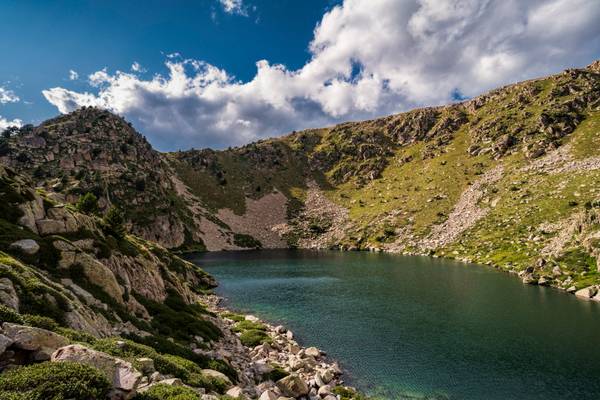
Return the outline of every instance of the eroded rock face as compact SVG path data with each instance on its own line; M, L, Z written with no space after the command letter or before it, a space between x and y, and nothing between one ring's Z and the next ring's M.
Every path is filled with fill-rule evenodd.
M56 362L70 361L88 365L98 369L103 372L112 384L112 388L111 399L131 399L135 394L135 390L139 383L142 377L141 373L134 369L130 363L102 352L93 350L80 345L68 345L57 350L52 354L51 361Z

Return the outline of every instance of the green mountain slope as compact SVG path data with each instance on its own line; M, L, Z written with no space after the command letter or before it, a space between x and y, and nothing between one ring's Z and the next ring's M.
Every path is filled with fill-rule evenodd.
M176 243L162 243L170 247L188 248L201 243L208 250L284 246L378 250L435 255L474 261L521 273L525 282L555 285L572 291L598 282L598 222L600 154L600 61L585 68L567 70L560 74L506 86L470 100L448 106L427 108L367 121L346 123L327 128L308 130L223 151L197 150L163 154L147 149L153 171L160 171L161 190L150 190L162 207L138 201L127 201L128 216L134 231L149 239L149 231L160 241L160 232L175 230L161 226L161 219L145 218L144 214L161 208L171 219L171 226L182 226ZM39 127L6 140L1 159L21 172L40 176L47 172L48 161L40 158L49 146L26 146L43 131ZM117 175L105 189L107 199L135 186L135 178ZM64 196L65 189L55 186L57 181L42 177L37 184ZM103 112L88 108L60 118L71 120ZM86 169L96 169L94 162L83 159L74 164ZM126 171L140 170L134 159ZM69 168L59 165L52 168L60 174ZM122 140L121 130L116 127L114 140ZM66 186L73 185L77 177L65 179ZM149 191L144 187L134 199Z

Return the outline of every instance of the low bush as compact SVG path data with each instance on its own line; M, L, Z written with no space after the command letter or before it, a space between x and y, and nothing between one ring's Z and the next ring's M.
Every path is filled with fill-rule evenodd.
M243 332L240 336L240 340L242 344L248 347L254 347L267 342L267 343L271 341L271 339L264 330L254 329L250 329Z
M212 341L218 339L222 334L217 326L202 317L207 313L199 304L186 304L175 291L169 291L168 296L164 303L155 302L142 296L135 296L153 317L152 326L159 335L170 337L183 341L191 341L194 336L201 336L203 339Z
M244 248L251 248L258 249L262 248L262 244L259 240L255 238L250 235L245 234L235 233L234 236L234 244L237 246Z
M36 315L27 314L22 317L25 325L36 327L56 332L58 330L59 326L52 318Z
M94 349L110 354L114 356L130 360L135 363L135 358L145 357L152 358L157 371L166 375L172 375L180 379L185 383L191 386L201 387L222 393L226 388L226 383L222 380L204 376L201 371L203 367L210 368L210 364L207 360L206 365L200 365L190 360L178 356L167 354L159 354L154 348L127 340L122 340L125 344L117 345L117 341L122 339L110 338L98 340L93 346Z
M265 381L271 380L270 381L276 382L281 379L286 377L290 374L284 370L280 365L272 365L273 369L273 370L269 372L262 375L262 380Z
M243 320L238 322L237 322L232 329L233 331L238 332L242 332L246 330L252 330L250 329L265 331L266 327L263 323L259 322L255 322L247 320Z
M110 388L110 385L103 373L96 369L86 365L67 362L46 362L4 372L0 377L0 399L47 400L83 399L88 400L104 400Z
M4 305L0 304L0 322L8 322L12 323L23 324L24 322L22 317L18 312L11 308Z
M85 214L95 214L98 210L98 199L93 193L89 192L84 195L80 197L76 204L77 210Z
M200 400L201 397L192 389L184 386L173 386L162 384L152 386L147 392L138 394L133 400Z

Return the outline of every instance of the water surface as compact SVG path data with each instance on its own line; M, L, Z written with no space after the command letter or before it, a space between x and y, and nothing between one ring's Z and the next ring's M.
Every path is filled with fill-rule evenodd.
M484 267L437 259L369 253L325 251L258 251L210 253L193 256L193 260L217 278L220 284L217 292L226 298L232 307L287 326L294 331L301 344L318 346L338 361L347 372L347 381L369 393L386 398L495 399L600 399L600 305L580 300L552 289L524 285L515 277Z

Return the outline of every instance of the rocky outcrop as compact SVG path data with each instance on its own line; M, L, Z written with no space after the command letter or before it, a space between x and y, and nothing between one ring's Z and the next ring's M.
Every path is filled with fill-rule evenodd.
M136 393L136 389L142 377L141 373L134 369L130 363L101 352L90 349L80 345L70 345L60 348L53 353L51 360L54 362L75 362L96 368L103 372L112 385L112 391L109 396L113 400L127 400L132 398Z
M38 362L50 359L53 352L57 349L69 343L68 339L53 332L44 329L5 322L2 326L0 333L2 336L2 346L5 349L1 353L0 369L6 368L7 365L19 363L16 359L23 358L30 362L34 361ZM5 350L10 350L8 355Z

